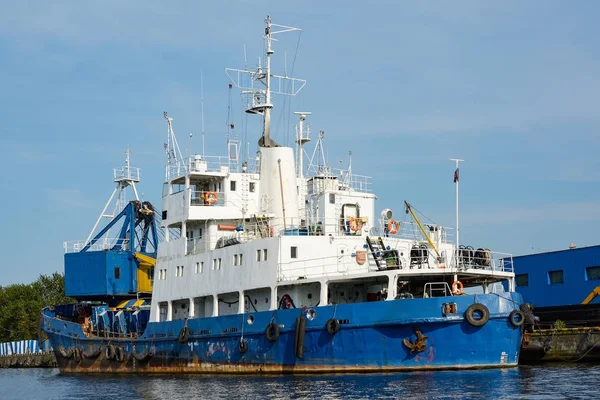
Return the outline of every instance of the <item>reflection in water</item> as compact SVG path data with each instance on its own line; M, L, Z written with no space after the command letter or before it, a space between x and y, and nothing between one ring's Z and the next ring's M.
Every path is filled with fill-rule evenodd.
M111 398L132 399L233 399L364 399L368 398L389 399L428 399L447 398L462 399L467 398L530 399L595 398L600 392L595 382L600 376L600 366L577 364L553 364L504 369L460 371L420 372L383 374L308 375L298 376L238 376L172 375L66 376L58 375L57 370L35 369L0 369L0 400L29 398L42 399L107 399Z

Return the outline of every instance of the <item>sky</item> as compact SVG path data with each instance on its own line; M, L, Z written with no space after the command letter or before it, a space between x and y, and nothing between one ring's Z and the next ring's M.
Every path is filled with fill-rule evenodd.
M262 56L264 18L269 13L274 23L303 28L302 32L283 35L274 43L273 72L307 79L307 86L292 100L275 96L273 139L288 144L295 122L292 111L309 111L313 134L323 129L329 164L346 167L351 149L353 173L371 176L378 210L390 207L403 220L403 200L407 200L429 219L444 226L455 227L454 157L466 160L460 167L460 243L518 255L598 244L600 217L600 73L600 2L580 0L576 5L562 1L368 1L291 1L171 2L151 1L32 1L4 2L0 16L0 129L3 151L0 161L2 228L0 285L31 282L40 275L63 271L63 241L85 240L113 189L112 169L123 165L126 149L131 149L132 165L141 168L140 193L160 209L165 156L166 126L162 111L168 111L184 154L201 153L202 102L203 98L206 154L225 155L228 107L235 135L251 143L251 153L260 134L260 120L243 117L239 92L232 92L230 104L226 68L255 67Z

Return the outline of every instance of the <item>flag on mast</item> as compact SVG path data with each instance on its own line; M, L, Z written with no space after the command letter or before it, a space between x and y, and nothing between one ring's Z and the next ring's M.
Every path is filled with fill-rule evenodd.
M460 182L459 181L459 168L457 167L454 173L454 183Z

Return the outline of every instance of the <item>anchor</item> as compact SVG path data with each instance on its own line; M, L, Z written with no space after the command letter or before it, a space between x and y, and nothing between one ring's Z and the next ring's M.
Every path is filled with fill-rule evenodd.
M410 353L418 352L422 352L427 349L426 341L428 337L423 335L419 329L415 328L415 332L417 336L417 339L412 343L408 340L407 339L403 339L403 343L406 347L410 349Z

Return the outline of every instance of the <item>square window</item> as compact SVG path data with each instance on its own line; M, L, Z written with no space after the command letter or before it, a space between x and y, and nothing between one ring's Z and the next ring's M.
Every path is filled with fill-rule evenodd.
M236 181L230 181L230 191L236 191Z
M548 276L549 284L560 284L564 283L564 277L563 270L557 270L555 271L550 271L548 272Z
M253 192L251 193L255 192L255 184L254 182L250 182L249 185L249 192Z
M239 254L239 264L241 267L243 260L243 254Z
M184 272L184 266L181 266L180 272L180 276L183 276Z
M196 262L195 267L195 273L198 273L199 272L199 268L200 264L199 262Z
M212 269L215 270L217 269L217 259L215 259L217 258L213 259L213 265Z
M296 246L292 246L291 249L290 257L295 259L296 257L297 259L297 248Z
M267 249L263 249L263 261L267 261Z
M515 275L517 288L518 287L527 287L528 285L528 274L519 274Z
M260 249L256 251L256 261L260 261L259 262L261 261L261 254L262 254Z
M586 280L600 280L600 266L593 266L591 267L586 267Z
M114 269L114 278L116 279L120 279L120 268L119 266L115 266Z
M220 270L221 268L221 258L218 258L218 265L217 269Z
M238 265L238 254L235 254L233 257L233 265L236 266Z

